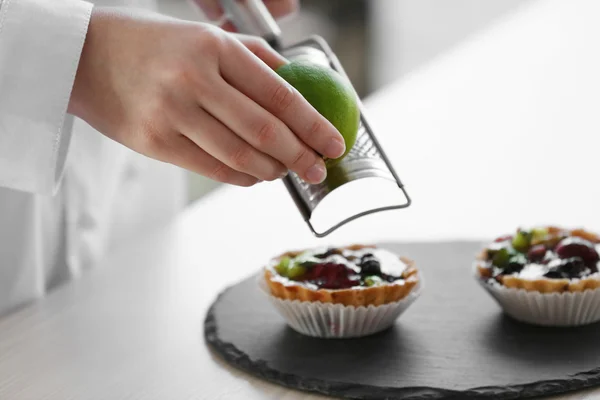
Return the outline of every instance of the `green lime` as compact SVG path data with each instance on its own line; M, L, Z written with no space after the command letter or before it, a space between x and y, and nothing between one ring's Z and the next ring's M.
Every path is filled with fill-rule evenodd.
M345 140L346 152L336 160L344 158L355 144L360 121L360 112L357 97L350 83L341 75L332 69L307 62L292 62L278 68L276 72L285 80L298 90L309 103L322 115L335 126Z

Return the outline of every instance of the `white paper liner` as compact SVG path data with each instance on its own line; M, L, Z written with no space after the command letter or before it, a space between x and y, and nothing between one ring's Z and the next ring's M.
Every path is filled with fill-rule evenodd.
M289 326L298 332L305 335L322 338L353 338L367 336L384 330L392 326L397 318L417 299L422 292L424 286L422 274L418 274L419 281L407 296L399 301L378 306L359 307L328 303L293 300L282 299L272 296L262 274L258 278L259 287L267 296L278 312L282 316Z
M580 292L544 293L489 284L482 280L476 268L474 267L475 278L481 285L496 301L506 314L519 321L540 326L569 327L584 325L600 321L600 289L588 290Z

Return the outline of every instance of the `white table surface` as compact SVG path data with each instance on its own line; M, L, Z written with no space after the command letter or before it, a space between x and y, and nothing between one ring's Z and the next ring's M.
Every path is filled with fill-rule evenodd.
M312 237L280 182L264 184L251 189L223 188L194 205L170 225L148 235L130 247L110 255L100 268L49 295L46 299L0 320L0 399L43 399L307 399L318 398L260 381L226 366L205 347L201 325L208 307L221 288L254 272L265 260L283 250L315 245L384 240L428 240L489 237L523 224L546 223L586 226L600 231L600 216L595 207L600 199L597 154L600 132L600 53L596 42L600 36L600 1L538 1L401 82L373 96L366 103L373 126L415 202L409 209L366 217L321 240ZM599 390L559 397L566 399L600 398Z

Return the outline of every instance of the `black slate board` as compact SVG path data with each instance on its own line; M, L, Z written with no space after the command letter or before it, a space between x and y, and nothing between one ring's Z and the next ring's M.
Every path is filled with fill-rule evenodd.
M518 399L565 392L600 385L600 323L577 328L542 328L519 323L503 315L496 304L472 278L470 267L473 256L482 244L472 242L427 244L387 244L381 245L415 260L425 278L425 292L398 320L393 328L375 335L358 339L319 339L303 336L287 326L258 288L254 276L224 291L210 308L205 321L205 336L207 343L229 363L261 378L292 388L352 399Z

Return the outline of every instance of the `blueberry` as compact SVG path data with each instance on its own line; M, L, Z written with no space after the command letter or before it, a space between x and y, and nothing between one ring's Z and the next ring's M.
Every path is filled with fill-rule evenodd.
M524 268L527 263L526 257L522 254L516 254L509 258L507 265L503 269L503 273L506 274L518 273Z
M367 258L363 257L359 265L361 269L361 274L364 275L380 275L381 273L381 269L379 261L373 257L369 258Z
M544 277L552 279L560 279L567 278L563 276L562 273L556 270L549 270L545 275L544 273Z
M314 256L315 258L324 259L329 257L333 255L341 255L342 253L343 252L339 249L333 248L329 248L325 253L319 254Z
M586 265L583 259L579 257L572 257L570 258L556 260L549 264L549 271L544 276L548 278L559 279L565 279L580 278L590 273L590 269Z

